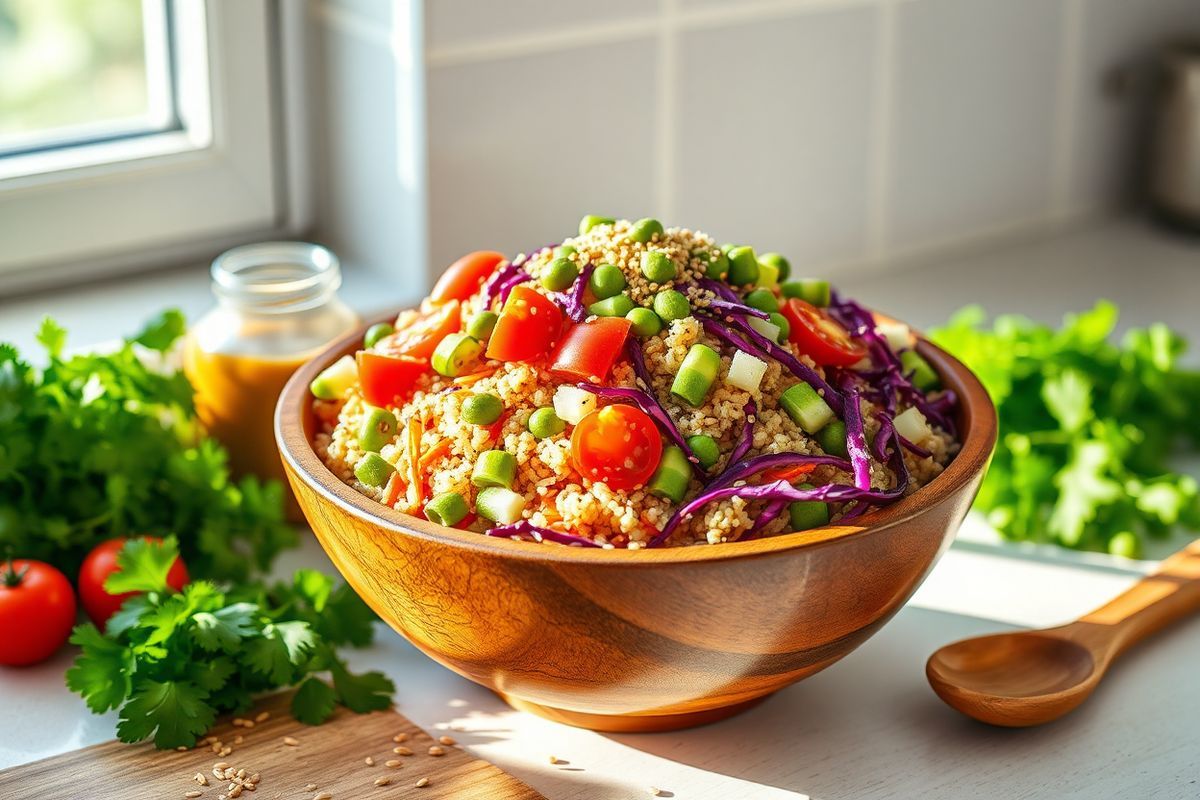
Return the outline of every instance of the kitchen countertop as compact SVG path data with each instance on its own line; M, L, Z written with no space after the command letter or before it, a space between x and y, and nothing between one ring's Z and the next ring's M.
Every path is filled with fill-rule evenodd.
M1012 627L1063 623L1108 599L1136 580L1138 565L1104 561L1098 567L1016 557L1013 551L966 543L952 547L911 602L879 633L842 662L733 719L685 732L635 735L595 734L508 710L494 695L431 662L395 634L381 627L378 644L351 657L354 667L384 669L395 679L399 711L431 730L449 729L465 748L516 775L553 799L645 798L651 785L676 798L998 798L1200 798L1200 684L1194 677L1200 658L1200 618L1178 625L1132 652L1114 669L1094 698L1069 717L1039 729L1005 730L975 724L943 706L924 682L923 665L930 652L948 641ZM1053 239L886 274L848 276L838 281L847 293L925 328L965 303L980 301L991 311L1017 311L1050 322L1103 296L1121 305L1124 327L1163 320L1200 343L1200 240L1168 235L1137 220L1122 220ZM51 313L73 332L73 346L113 338L162 305L173 302L193 314L208 306L204 271L191 269L47 296L0 301L0 337L28 348L38 318ZM115 715L93 716L61 683L73 655L68 649L38 668L0 671L0 705L8 722L0 728L0 767L23 763L112 737ZM345 294L351 303L366 308L412 299L419 292L399 290L380 298L377 278L348 269ZM302 565L331 568L310 536L303 548L280 558L282 573ZM3 787L0 797L36 797L32 787ZM986 538L981 521L972 518L964 539Z

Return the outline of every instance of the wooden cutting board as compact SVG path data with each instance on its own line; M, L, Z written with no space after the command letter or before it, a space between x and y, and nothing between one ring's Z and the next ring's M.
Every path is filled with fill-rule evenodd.
M306 726L293 719L288 711L289 694L267 697L246 717L252 728L224 720L211 731L230 752L222 756L208 743L186 751L160 751L147 744L129 745L114 741L0 771L0 799L17 800L186 800L189 792L201 791L196 800L218 800L231 794L230 780L218 780L212 771L219 762L246 771L243 779L260 776L254 791L241 790L239 800L312 800L327 793L332 800L390 800L394 798L453 798L457 800L546 800L543 796L495 766L474 758L453 744L442 744L395 711L358 715L341 709L322 726ZM410 749L412 756L392 752L398 746ZM435 745L445 753L436 757L428 752ZM203 775L207 785L197 782L195 775ZM386 785L375 785L378 779L387 779Z

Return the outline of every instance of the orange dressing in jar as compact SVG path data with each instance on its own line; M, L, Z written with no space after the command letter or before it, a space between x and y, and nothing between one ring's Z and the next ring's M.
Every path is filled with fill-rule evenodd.
M185 372L195 390L196 413L208 432L227 449L233 476L251 475L285 482L289 519L303 519L287 487L273 430L274 409L280 392L294 371L333 341L359 325L359 318L335 296L341 282L340 267L334 254L321 246L295 242L271 242L238 247L219 256L212 265L213 289L219 304L190 329L184 351Z

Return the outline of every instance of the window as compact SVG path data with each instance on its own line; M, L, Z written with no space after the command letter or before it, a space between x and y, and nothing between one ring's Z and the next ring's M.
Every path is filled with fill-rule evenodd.
M284 199L290 176L281 120L294 110L283 109L277 87L285 55L281 33L297 8L265 0L0 0L0 171L0 287L44 283L66 276L108 274L126 268L208 254L227 244L294 228L299 222Z

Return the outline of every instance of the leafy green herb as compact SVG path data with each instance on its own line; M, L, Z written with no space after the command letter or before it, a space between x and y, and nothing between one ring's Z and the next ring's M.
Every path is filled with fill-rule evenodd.
M291 584L249 584L224 592L208 581L194 581L176 594L166 583L166 570L178 553L173 537L159 543L131 539L117 557L122 569L105 583L110 590L117 574L126 575L122 586L145 593L127 601L102 635L91 623L77 627L70 640L82 650L66 677L68 687L81 695L96 714L119 708L118 737L127 743L152 738L158 748L190 746L210 728L219 713L247 711L255 695L282 687L299 686L292 700L292 713L305 724L319 724L329 717L339 703L358 713L388 708L395 687L381 673L352 674L335 650L341 645L370 643L372 613L354 593L322 573L300 570ZM329 672L332 684L318 676Z
M223 448L201 435L192 404L192 389L182 373L154 366L185 331L183 316L175 310L165 312L113 352L65 357L66 331L48 318L36 334L49 359L44 369L36 369L10 345L0 343L0 550L51 562L72 576L88 551L101 541L116 536L177 535L189 570L194 577L238 580L265 569L276 554L295 542L295 532L283 522L283 488L277 482L231 481Z
M1058 331L1013 315L996 317L991 329L984 328L985 314L979 307L966 307L931 337L970 366L984 383L999 411L1000 441L977 501L993 526L1009 539L1054 542L1068 547L1137 555L1146 537L1165 537L1176 527L1200 530L1200 495L1195 478L1171 471L1168 459L1189 443L1194 452L1200 445L1200 372L1183 369L1176 363L1186 349L1186 341L1163 324L1128 331L1119 346L1110 341L1118 316L1116 305L1102 301L1089 311L1067 316Z

